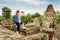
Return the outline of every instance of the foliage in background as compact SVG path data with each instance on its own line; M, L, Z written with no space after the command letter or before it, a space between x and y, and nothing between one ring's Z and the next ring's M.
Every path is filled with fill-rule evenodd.
M36 17L40 17L41 15L40 14L36 12L36 13L31 15L30 13L25 16L22 16L22 20L25 24L33 22L33 19Z
M58 11L55 13L57 14L56 21L58 23L60 23L60 12Z
M32 15L33 18L41 16L37 11L36 13Z
M40 17L40 19L44 20L44 15L40 15L37 11L36 13L31 15L30 13L24 16L23 15L21 19L25 24L33 22L33 19L36 17ZM11 9L7 7L3 7L2 10L2 16L0 16L0 23L3 19L4 16L6 19L10 19L13 20L13 16L11 16ZM57 10L56 15L57 15L56 20L57 23L60 23L60 12L58 11Z
M11 9L7 7L3 7L2 10L2 16L6 18L6 19L10 19L11 13Z
M24 23L26 24L34 21L33 20L33 19L31 14L27 14L26 16L22 16L22 18L21 18Z
M27 14L27 17L28 23L33 22L33 19L31 14Z
M0 16L0 22L4 19L2 18L4 17Z

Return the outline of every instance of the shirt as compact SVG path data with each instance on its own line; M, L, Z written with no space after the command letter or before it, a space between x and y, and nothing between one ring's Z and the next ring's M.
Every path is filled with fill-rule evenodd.
M16 15L14 15L13 20L14 22L18 22L18 16Z

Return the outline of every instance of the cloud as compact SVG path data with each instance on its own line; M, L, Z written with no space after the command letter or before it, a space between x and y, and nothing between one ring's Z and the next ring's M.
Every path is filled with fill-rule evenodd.
M0 4L0 7L7 6L6 4Z
M55 10L56 11L60 11L60 4L57 4L53 6Z
M24 11L24 15L27 15L28 13L33 14L36 12L37 12L42 15L44 14L43 10L27 10L23 9L25 10L21 10L19 11ZM11 14L14 15L15 15L16 11L16 9L13 9Z
M25 13L25 14L29 13L33 14L31 13L39 12L40 14L44 14L43 13L46 9L48 5L48 4L52 4L55 6L53 7L57 9L55 10L60 10L59 8L60 8L59 4L60 5L59 3L58 7L56 6L55 5L56 5L55 1L51 0L54 2L52 2L48 0L0 0L0 9L5 6L9 7L10 9L11 7L12 13L10 14L14 15L16 10L18 9L18 10L26 12ZM0 13L1 15L1 10ZM53 4L53 3L54 3L55 4Z
M12 1L12 0L6 0L7 2L6 4L0 4L0 8L2 6L2 7L7 6L12 9L12 13L11 13L13 15L15 14L15 11L18 9L19 10L20 9L21 11L24 11L26 15L27 13L31 13L32 15L33 13L38 12L41 14L43 13L43 11L44 11L42 7L45 7L48 3L47 1L44 1L44 0L15 0L15 1ZM13 4L10 3L13 3ZM1 13L1 11L0 12ZM22 2L23 2L23 3ZM24 4L23 3L24 3ZM26 4L25 4L26 3ZM14 4L14 5L13 4ZM42 6L43 5L43 6ZM11 7L10 7L11 6Z
M8 6L5 4L0 4L0 15L2 15L2 9L4 6Z
M42 4L47 4L48 2L47 0L16 0L16 1L21 1L21 2L24 2L32 5L42 5ZM50 2L49 3L50 3Z

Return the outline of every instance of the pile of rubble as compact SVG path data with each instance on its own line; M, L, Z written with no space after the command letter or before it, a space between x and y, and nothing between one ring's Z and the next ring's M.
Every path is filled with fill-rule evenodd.
M47 40L47 34L43 33L38 33L33 35L27 36L21 35L23 34L18 34L15 32L8 29L1 26L0 27L0 40L41 40L39 39L43 40Z
M58 23L55 30L54 36L60 40L60 23Z
M2 26L14 31L16 31L17 27L15 23L14 25L14 22L10 20L4 20L0 22L2 23L1 24Z

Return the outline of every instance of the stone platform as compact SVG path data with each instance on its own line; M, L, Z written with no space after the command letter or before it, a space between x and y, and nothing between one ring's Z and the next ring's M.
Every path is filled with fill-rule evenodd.
M28 36L30 35L26 36L25 36L21 34L17 34L17 33L6 28L0 25L0 40L44 40L42 39L47 40L47 34L43 33L39 33L35 34Z

